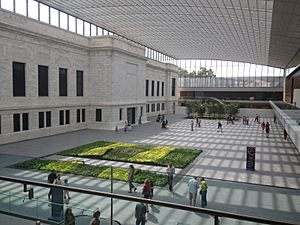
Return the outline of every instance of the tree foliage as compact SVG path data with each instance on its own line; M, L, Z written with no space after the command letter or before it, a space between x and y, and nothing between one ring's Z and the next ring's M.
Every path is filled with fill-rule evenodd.
M225 111L226 113L232 115L232 116L236 116L238 114L239 110L239 105L236 103L231 103L227 105L226 104Z
M213 77L217 76L215 75L213 70L211 69L207 69L204 67L199 67L201 68L197 71L193 71L189 73L188 71L182 68L179 68L179 73L181 77L188 78L206 77Z
M201 101L197 101L199 102L190 102L186 104L186 110L187 116L191 116L193 114L197 114L198 116L202 116L205 114L207 114L210 118L212 114L215 118L217 115L220 119L224 114L235 116L237 115L239 111L239 107L238 104L234 103L229 104L225 105L224 104L216 103L211 104L205 103Z

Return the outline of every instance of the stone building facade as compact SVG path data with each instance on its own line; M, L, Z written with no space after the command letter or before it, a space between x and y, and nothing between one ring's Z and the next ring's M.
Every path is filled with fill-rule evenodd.
M147 121L147 117L162 114L174 113L177 102L177 81L178 69L175 65L162 63L145 58L145 48L131 42L115 36L87 37L75 34L35 20L3 10L1 10L0 17L0 144L9 143L39 137L83 129L103 129L112 130L117 126L122 129L126 120L131 124L143 123ZM146 85L148 81L148 96L146 96Z

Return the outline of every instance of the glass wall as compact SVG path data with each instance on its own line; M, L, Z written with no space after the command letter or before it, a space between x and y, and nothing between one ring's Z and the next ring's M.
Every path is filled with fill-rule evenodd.
M221 88L230 87L230 88L235 87L283 87L283 69L266 66L247 63L241 62L236 62L216 60L177 60L176 63L180 70L179 87L217 87Z

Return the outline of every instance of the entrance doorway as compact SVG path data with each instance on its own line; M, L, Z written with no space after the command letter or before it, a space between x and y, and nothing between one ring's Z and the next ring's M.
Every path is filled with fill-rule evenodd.
M128 124L135 124L135 111L136 111L135 107L130 107L132 108L127 108L127 118Z

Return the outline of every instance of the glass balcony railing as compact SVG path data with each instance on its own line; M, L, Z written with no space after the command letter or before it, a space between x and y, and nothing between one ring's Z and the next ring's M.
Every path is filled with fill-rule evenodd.
M140 185L137 193L127 194L127 183L110 180L101 180L101 188L93 183L91 183L91 189L85 189L74 187L59 186L35 181L0 176L2 185L0 191L0 211L22 216L34 220L49 221L53 216L53 209L56 205L60 210L60 220L56 221L56 224L63 224L63 216L66 209L71 207L76 220L76 225L87 224L91 219L93 213L97 210L101 210L101 225L106 224L118 224L131 225L135 223L135 207L138 201L148 205L149 212L147 215L148 224L181 225L192 225L196 224L207 225L217 224L228 225L237 224L241 225L262 224L271 224L290 225L294 223L277 221L278 217L273 215L267 219L262 218L256 215L251 216L241 215L237 213L228 212L199 207L199 199L196 206L189 206L186 193L174 192L160 193L164 191L157 188L155 190L155 200L142 198L140 192ZM67 202L65 201L61 204L48 201L47 195L50 187L60 191L67 190L72 194L72 201ZM188 181L190 177L178 174L173 180L177 190L186 190ZM29 199L28 192L23 192L23 184L27 184L28 188L33 188L34 195ZM83 178L79 178L82 182L86 182ZM124 189L124 183L126 186L126 192ZM14 191L6 191L9 189Z

